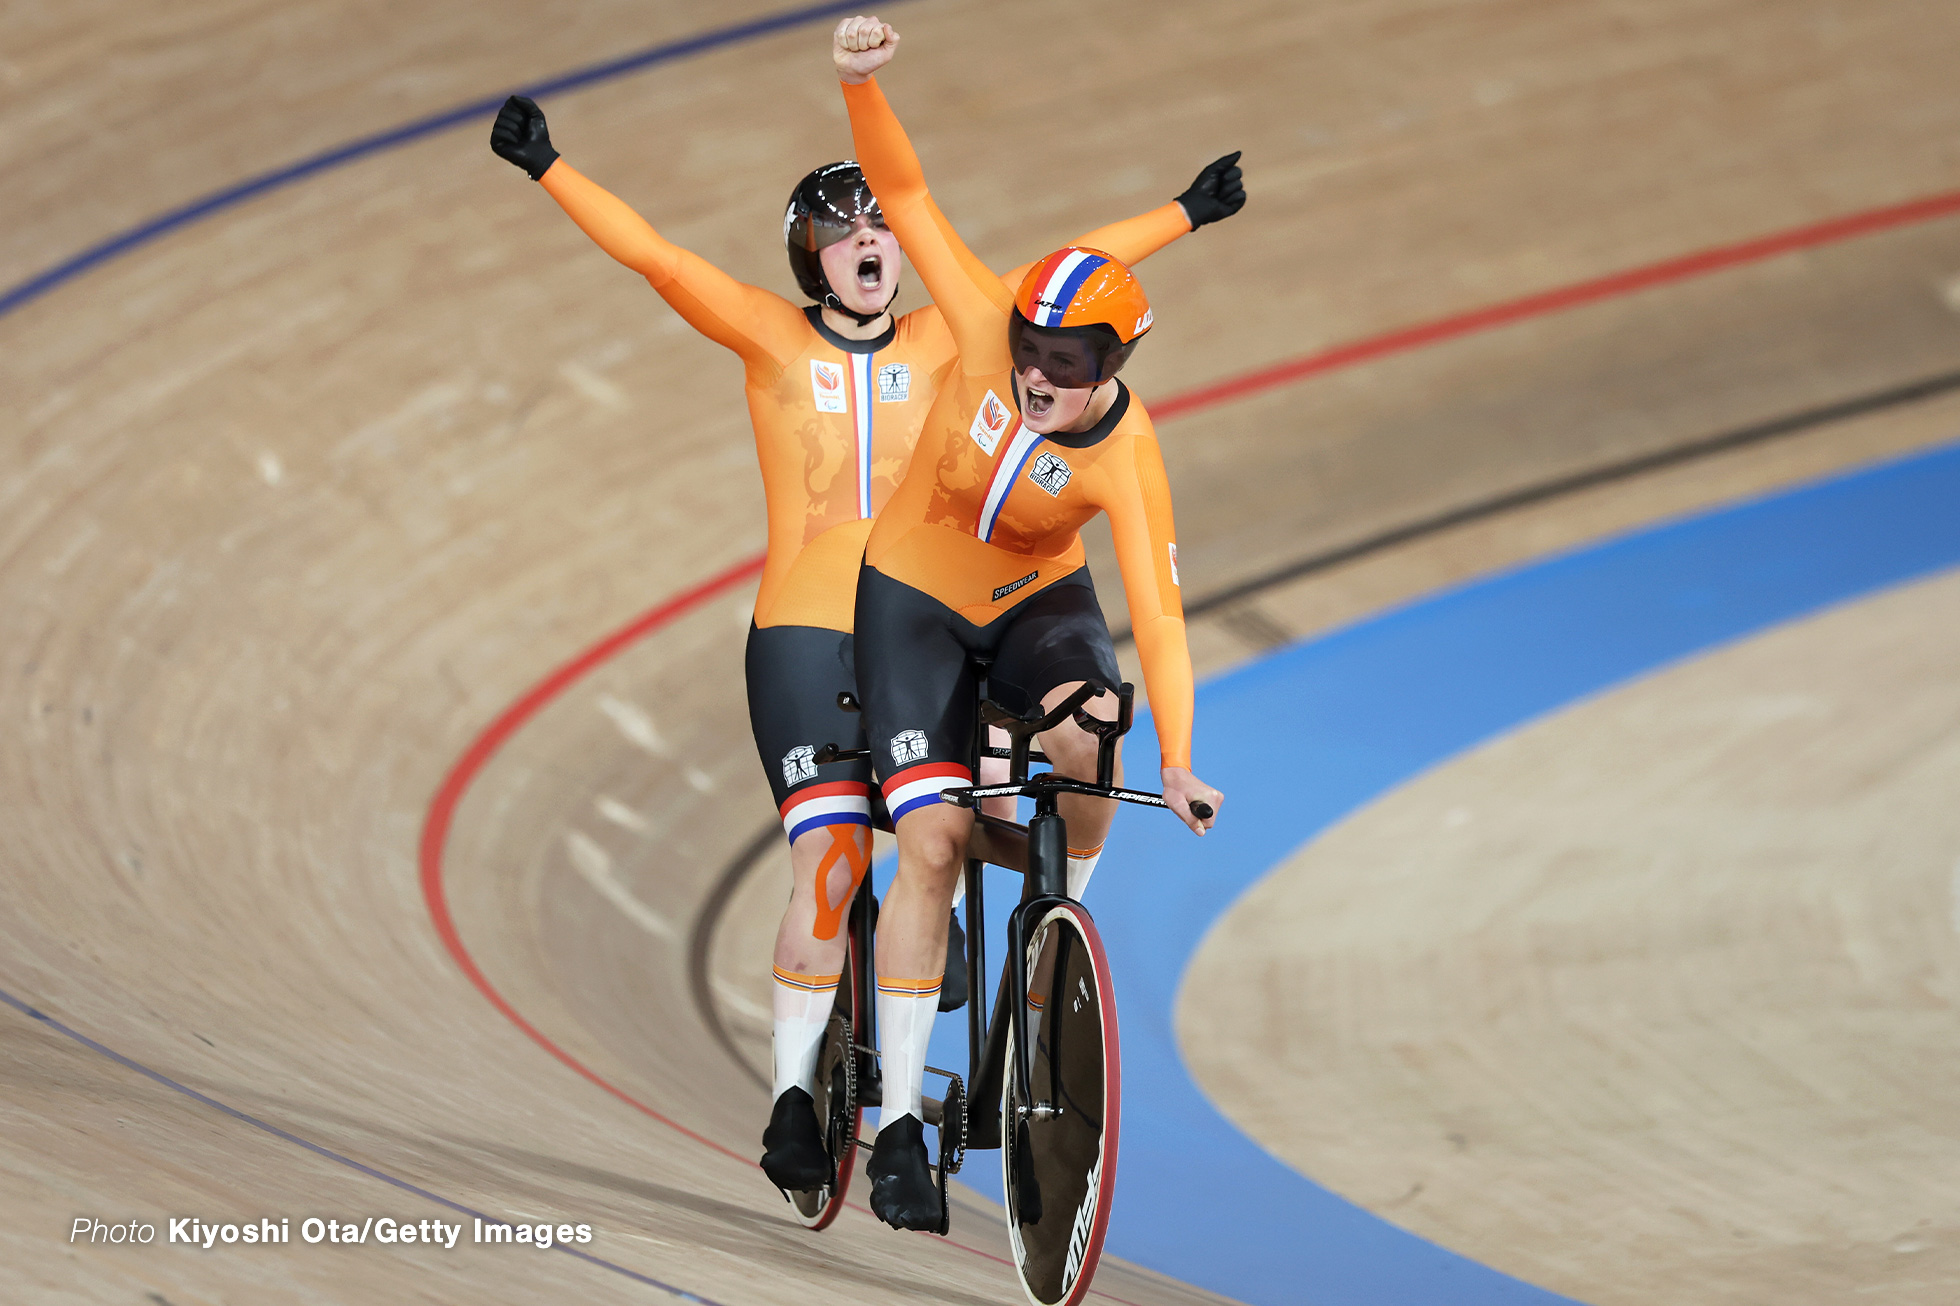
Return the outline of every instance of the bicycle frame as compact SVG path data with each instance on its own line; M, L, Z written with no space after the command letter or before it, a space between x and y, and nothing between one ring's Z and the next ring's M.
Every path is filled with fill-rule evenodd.
M1113 786L1116 744L1132 723L1134 689L1127 682L1116 691L1089 681L1051 711L1029 719L1008 714L981 693L971 769L977 780L983 758L1006 758L1010 769L1008 783L946 791L945 800L977 809L966 869L969 1071L965 1138L968 1148L992 1149L1001 1146L999 1102L1009 1037L1014 1040L1017 1102L1034 1101L1028 1078L1034 1059L1026 1013L1028 921L1037 920L1052 906L1073 901L1067 893L1067 834L1057 801L1064 792L1164 807L1162 797ZM1008 919L1005 965L990 1021L984 1002L985 952L984 866L990 863L1024 874L1024 893ZM1029 779L1029 763L1048 760L1031 749L1031 739L1070 718L1098 737L1098 779L1092 784L1048 773ZM978 811L982 799L997 797L1033 797L1037 811L1026 826ZM1082 711L1083 705L1107 691L1118 695L1118 716L1105 722ZM988 726L999 726L1010 736L1006 750L987 744Z
M1113 785L1116 749L1133 722L1134 687L1126 682L1116 689L1088 681L1049 712L1024 718L1005 711L985 696L989 660L975 658L980 684L970 771L978 779L983 759L997 758L1009 761L1008 783L944 791L943 800L976 810L966 864L969 1087L965 1096L964 1146L987 1150L1001 1147L999 1110L1008 1038L1014 1039L1017 1101L1033 1101L1028 1078L1033 1059L1026 1013L1027 923L1057 904L1074 902L1067 894L1067 834L1057 803L1064 792L1167 809L1163 796ZM984 866L992 864L1024 875L1023 895L1007 921L1008 953L990 1020L982 986L986 971ZM852 908L849 927L864 961L855 979L860 1025L853 1031L864 1071L876 1060L874 909L868 878ZM1094 784L1049 773L1028 777L1029 764L1050 760L1032 748L1032 739L1071 718L1098 738L1098 778ZM992 816L978 809L990 797L1031 797L1037 809L1027 825ZM1119 713L1113 722L1090 716L1082 706L1105 693L1116 693ZM830 743L817 751L818 764L864 757L867 750L844 750ZM1009 748L989 745L988 727L1000 727L1010 738ZM839 707L858 710L853 694L839 694ZM859 1075L861 1085L877 1082L869 1073ZM928 1116L937 1115L939 1105L928 1100Z

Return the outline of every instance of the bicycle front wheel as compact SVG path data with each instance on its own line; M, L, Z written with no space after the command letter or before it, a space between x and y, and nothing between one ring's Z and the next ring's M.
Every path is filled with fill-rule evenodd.
M1092 920L1079 904L1065 903L1050 907L1028 935L1028 1019L1034 1035L1025 1102L1019 1089L1014 1040L1009 1039L1002 1108L1002 1156L1010 1242L1025 1294L1034 1306L1074 1306L1087 1295L1102 1249L1115 1182L1120 1114L1120 1064L1116 1008L1106 954Z

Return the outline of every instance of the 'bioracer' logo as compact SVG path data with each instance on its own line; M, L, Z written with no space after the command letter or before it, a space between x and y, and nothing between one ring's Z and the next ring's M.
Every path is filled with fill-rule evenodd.
M814 759L815 747L808 745L798 745L784 755L782 765L785 784L791 787L816 777L817 769Z
M1034 459L1028 475L1029 479L1052 496L1058 496L1071 478L1072 470L1063 458L1056 454L1045 451Z
M893 736L890 747L893 764L901 766L924 760L928 751L927 736L921 730L911 729L900 732Z

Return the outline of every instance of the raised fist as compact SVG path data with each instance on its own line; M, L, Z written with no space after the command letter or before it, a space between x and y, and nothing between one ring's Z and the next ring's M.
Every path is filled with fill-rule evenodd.
M855 16L842 20L833 34L833 61L841 81L851 84L861 84L891 60L900 38L897 31L874 16Z
M527 97L512 95L499 110L491 135L491 147L498 156L525 170L532 180L539 180L559 157L551 143L545 117L534 101Z
M1242 171L1236 164L1242 152L1235 151L1206 166L1186 191L1177 197L1194 231L1201 226L1224 219L1239 212L1246 202Z

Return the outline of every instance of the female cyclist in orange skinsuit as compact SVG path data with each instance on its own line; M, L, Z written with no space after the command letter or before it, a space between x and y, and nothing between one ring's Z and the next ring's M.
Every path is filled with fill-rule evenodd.
M1100 511L1109 515L1162 752L1162 789L1171 808L1199 835L1213 822L1192 815L1195 800L1218 810L1223 797L1191 773L1192 673L1184 635L1170 494L1154 432L1142 406L1114 375L1152 320L1147 302L1122 258L1088 242L1050 254L1011 289L977 263L933 203L913 150L871 75L894 54L898 34L873 17L841 22L832 47L864 172L957 342L960 358L940 385L905 479L872 528L860 576L855 650L867 735L900 843L897 877L881 908L876 961L884 1100L870 1172L873 1212L898 1228L937 1228L941 1207L923 1143L919 1106L923 1062L946 945L942 920L961 866L972 814L938 801L941 789L967 785L974 654L990 655L989 692L1013 711L1051 706L1091 678L1112 687L1120 680L1110 637L1088 580L1078 529ZM1070 892L1079 895L1111 819L1112 802L1079 798L1063 806L1071 844ZM1085 779L1095 776L1095 738L1070 721L1043 737L1042 747L1059 772Z
M526 170L607 253L642 275L692 326L741 357L767 503L768 550L745 661L753 733L792 849L793 891L775 947L774 1110L765 1138L764 1168L780 1187L809 1191L827 1180L828 1161L811 1104L816 1059L843 963L847 939L837 926L870 860L870 768L861 762L816 767L812 754L826 742L862 748L862 719L837 708L837 694L854 688L850 642L858 567L871 522L898 484L934 394L955 359L953 339L935 306L893 318L901 250L855 163L828 164L799 182L785 214L785 237L794 274L813 304L807 308L734 279L663 238L631 208L558 158L541 111L529 99L511 97L491 134L495 152ZM1141 259L1193 228L1185 210L1201 207L1231 167L1220 160L1178 200L1086 238Z

